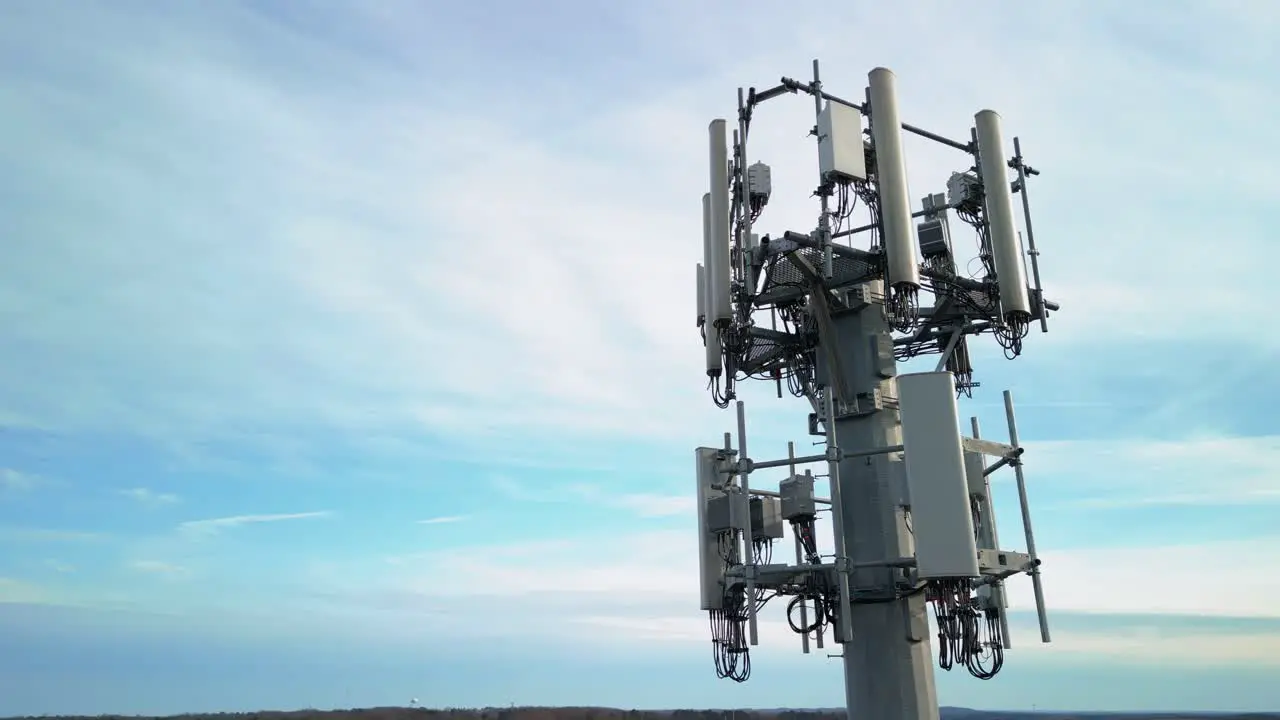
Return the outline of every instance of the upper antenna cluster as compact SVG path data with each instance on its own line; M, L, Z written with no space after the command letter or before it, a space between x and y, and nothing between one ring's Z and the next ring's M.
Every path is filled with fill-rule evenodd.
M990 331L1011 358L1019 354L1031 320L1047 331L1047 314L1059 307L1043 296L1026 186L1028 177L1040 174L1024 162L1017 137L1014 157L1004 159L1000 116L990 109L977 112L968 142L956 141L900 122L894 73L879 67L870 73L865 103L855 103L826 93L818 79L806 84L785 77L772 90L739 92L738 121L729 155L726 120L710 122L710 192L704 195L704 261L698 268L698 320L706 345L706 368L717 404L725 408L734 397L737 380L758 376L788 384L795 395L807 396L810 374L805 355L816 346L811 328L796 324L810 286L820 281L836 303L845 299L847 289L880 279L885 290L883 298L898 360L939 352L962 392L974 388L967 337ZM759 236L754 230L772 194L770 167L761 162L748 166L747 145L755 108L770 99L802 91L815 97L819 166L817 192L821 205L815 230ZM944 191L923 197L920 210L912 213L902 139L904 130L963 152L969 162L951 175ZM974 229L978 240L975 258L961 258L953 240L949 212ZM1033 284L1028 288L1022 240L1016 228L1013 195L1020 194ZM869 222L854 226L853 217L860 201ZM920 290L932 294L933 306L920 309ZM853 239L868 235L866 249L852 247ZM767 330L756 324L759 313L770 316ZM960 272L979 262L979 273Z
M698 501L702 608L710 612L718 673L741 682L750 674L749 645L757 644L756 613L774 596L791 596L786 615L806 651L829 631L843 647L849 717L934 720L938 715L925 608L933 606L941 667L959 664L981 679L996 675L1010 646L1003 581L1020 572L1031 575L1044 643L1049 637L1011 395L1004 395L1010 438L1007 444L980 439L975 417L970 438L960 435L957 397L975 388L968 338L990 332L1011 359L1019 354L1032 321L1046 331L1048 313L1060 309L1042 293L1026 183L1039 172L1025 164L1017 137L1012 158L1004 156L1000 115L988 109L977 112L967 141L956 141L901 122L893 72L872 69L862 103L825 93L815 60L811 83L785 78L766 91L738 89L738 124L731 137L725 119L710 122L710 192L703 196L704 263L698 265L698 321L706 350L706 371L717 406L728 407L742 378L766 379L811 403L808 432L826 440L822 454L759 462L748 457L744 405L737 401L737 445L727 432L722 447L697 449ZM814 98L820 208L814 229L757 234L774 189L768 165L748 163L747 148L755 110L770 99L801 92ZM963 156L941 192L926 195L913 213L903 143L904 131L949 146ZM988 478L1004 466L1015 470L1027 551L1000 550ZM953 212L978 237L973 258L960 257L949 221ZM825 563L815 539L816 517L831 512L835 553ZM896 362L929 353L941 354L936 371L898 376ZM773 562L772 544L781 537L788 523L795 541L795 564ZM751 475L774 468L788 469L775 491L750 488ZM825 466L831 497L816 498L813 471L797 472L805 464ZM1021 196L1026 251L1015 218L1013 195ZM853 220L860 204L867 221Z

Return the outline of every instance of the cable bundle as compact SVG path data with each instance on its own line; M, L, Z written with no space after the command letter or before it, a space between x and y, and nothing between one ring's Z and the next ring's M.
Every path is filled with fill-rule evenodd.
M834 626L837 620L838 602L837 588L833 587L825 573L812 573L806 579L799 591L788 604L786 613L788 622L792 630L798 634L807 634L820 631L829 624ZM799 541L806 561L815 565L821 562L817 548L815 532L815 520L811 517L803 517L792 520L792 529ZM796 613L801 607L810 608L806 603L812 603L812 619L807 622L797 622Z
M717 675L721 679L728 678L740 683L748 680L751 672L750 654L746 636L746 623L748 619L746 611L745 592L739 591L725 594L723 609L709 611L713 648L713 654Z
M994 677L1003 666L1003 642L999 609L980 610L973 594L972 582L968 577L930 581L928 600L933 606L938 632L938 661L941 669L950 671L956 662L963 664L974 677L985 680Z

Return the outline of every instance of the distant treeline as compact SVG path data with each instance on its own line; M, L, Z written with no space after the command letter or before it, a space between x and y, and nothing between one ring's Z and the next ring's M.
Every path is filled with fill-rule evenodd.
M384 707L379 708L322 711L318 710L270 711L246 713L190 714L169 716L163 720L845 720L844 710L692 710L644 711L594 707L429 708ZM1111 718L1130 720L1188 720L1211 717L1215 720L1280 720L1280 714L1267 713L1198 715L1161 713L1143 714L1132 713L1114 714L1027 713L943 708L943 720L1104 720ZM92 720L161 720L135 716L101 715ZM42 720L91 720L85 716L43 716Z

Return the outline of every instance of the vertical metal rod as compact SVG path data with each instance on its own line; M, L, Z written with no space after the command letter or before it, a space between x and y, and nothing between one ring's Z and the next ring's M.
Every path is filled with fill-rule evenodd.
M758 645L758 631L756 611L756 587L755 583L756 567L753 544L753 535L750 508L749 477L747 472L739 472L742 495L742 504L744 508L743 529L743 542L747 575L746 589L749 633L749 643L753 646ZM746 425L744 400L736 401L739 463L744 463L748 460L745 427Z
M738 87L738 116L739 132L737 166L737 180L739 184L739 208L740 218L737 238L740 272L740 279L743 284L744 293L749 294L751 290L750 278L751 264L748 255L748 249L752 227L750 207L750 193L748 184L747 165L748 118L743 89Z
M1047 332L1047 321L1038 262L1038 251L1035 245L1027 187L1027 177L1024 167L1019 138L1015 136L1013 140L1018 177L1019 192L1024 213L1024 220L1027 236L1027 253L1030 257L1034 287L1036 292L1036 299L1042 332Z
M828 473L832 503L832 514L835 537L836 564L840 610L839 616L840 622L837 630L837 640L842 643L852 642L852 613L849 571L850 561L845 540L846 536L844 528L844 508L838 459L830 459L828 463ZM835 411L831 388L826 387L824 394L827 448L830 457L837 457L839 453L831 453L832 448L837 448L835 426Z
M820 192L819 240L823 250L823 278L831 278L834 274L832 239L830 227L829 204L827 194ZM815 135L816 141L820 146L821 138L816 134L817 120L822 111L821 85L818 60L814 59L812 64L813 70L812 91L815 107ZM822 183L824 179L820 177L819 182Z
M796 565L801 567L804 563L802 545L797 528L793 523L792 530L795 548ZM788 480L796 477L795 454L795 443L788 441ZM801 628L808 628L807 608L803 601L800 605ZM810 653L809 632L801 633L802 645L802 651L805 655Z
M816 648L820 650L824 648L824 639L823 624L818 624L815 633ZM804 474L811 484L814 479L812 473L812 471L807 469Z
M1004 580L1000 580L995 583L995 587L1000 610L1000 622L1004 649L1012 649L1011 636L1008 623L1007 600ZM999 537L996 523L989 476L984 476L984 499L987 509L988 520L991 526L991 537L995 549L999 549ZM971 419L972 436L976 439L981 439L979 419L974 415Z
M1051 641L1046 612L1041 578L1030 513L1022 460L1019 456L1011 461L1015 474L1027 547L1027 553L1033 564L1031 575L1042 642L1047 644ZM1010 445L1015 448L1020 448L1011 390L1005 390L1003 394L1008 428Z

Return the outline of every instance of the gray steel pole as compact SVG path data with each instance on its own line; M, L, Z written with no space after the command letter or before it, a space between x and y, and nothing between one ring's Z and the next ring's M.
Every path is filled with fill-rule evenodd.
M925 595L917 592L894 602L854 604L851 611L852 641L843 646L843 655L849 720L939 720L939 716ZM900 456L881 454L846 458L839 463L841 506L832 510L841 513L845 548L857 569L852 576L855 587L866 592L894 588L900 569L862 566L914 555L911 537L900 503L903 465ZM820 338L838 352L845 376L843 386L866 404L877 390L880 397L894 397L896 368L890 344L873 342L890 334L881 306L874 304L856 312L844 313L834 319L834 336ZM902 441L898 411L886 407L874 410L862 406L856 414L837 415L834 425L838 447L848 449L900 446ZM820 352L820 377L830 372ZM877 280L870 289L880 294L882 283ZM877 353L867 348L884 348Z

